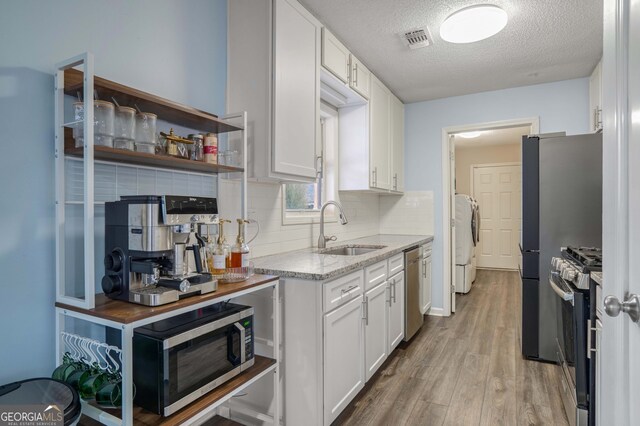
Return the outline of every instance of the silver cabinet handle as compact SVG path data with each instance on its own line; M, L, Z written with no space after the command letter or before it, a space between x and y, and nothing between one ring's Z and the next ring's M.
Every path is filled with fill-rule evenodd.
M354 86L358 86L358 65L356 62L354 65L354 79L353 77Z
M612 317L617 317L622 312L627 313L633 322L636 323L640 320L640 298L634 294L628 294L622 303L614 296L610 295L605 298L604 301L605 312Z
M375 187L377 187L377 167L374 167L373 171L372 172L372 178L373 182L372 186Z
M357 288L358 288L358 285L352 285L345 289L342 289L341 292L343 295L348 293Z
M365 325L367 325L368 327L369 321L369 308L368 310L369 303L368 305L369 300L368 296L365 296L365 302L364 300L365 310Z
M390 281L387 281L387 286L385 290L386 292L388 289L388 298L386 301L391 308L392 304L392 284L394 284Z
M422 264L423 268L422 272L423 274L423 278L426 278L426 260L427 259L423 260Z
M397 173L395 173L394 176L394 190L397 190L398 189L397 178Z
M396 303L396 288L397 282L394 280L392 284L393 286L393 303Z

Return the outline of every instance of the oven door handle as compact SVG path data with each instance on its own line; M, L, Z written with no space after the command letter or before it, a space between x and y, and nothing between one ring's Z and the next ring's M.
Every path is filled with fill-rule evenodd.
M554 282L552 277L549 278L549 283L552 288L557 295L561 297L564 301L570 301L573 305L574 297L574 293L572 292L566 292L562 289Z
M245 342L246 332L243 326L236 322L231 328L227 336L227 357L228 361L232 363L233 367L246 362L246 349ZM238 335L239 344L240 348L240 354L236 356L236 352L234 350L234 335Z

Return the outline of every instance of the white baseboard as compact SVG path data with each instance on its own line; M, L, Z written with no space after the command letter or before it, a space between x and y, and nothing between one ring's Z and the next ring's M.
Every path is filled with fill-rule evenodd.
M431 307L427 314L427 315L434 316L441 316L439 317L445 316L444 313L444 309L442 308L437 308Z

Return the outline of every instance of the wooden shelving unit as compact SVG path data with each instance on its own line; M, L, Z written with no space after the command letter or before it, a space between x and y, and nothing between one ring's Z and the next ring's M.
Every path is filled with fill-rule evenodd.
M234 126L220 119L216 115L168 100L94 75L94 87L101 99L111 100L113 96L120 105L133 107L137 105L142 111L157 114L159 119L180 125L189 128L207 132L220 133L242 130L241 127ZM65 70L64 81L64 93L71 96L76 97L78 92L82 93L84 86L84 72L72 68Z
M183 409L168 417L164 417L135 406L133 412L134 425L161 426L173 426L183 424L195 416L226 399L241 390L254 379L266 373L275 367L276 361L272 359L260 356L256 356L254 365L239 375L226 382L209 393L200 398L193 403ZM103 409L115 417L121 418L121 411L113 409Z
M94 57L88 52L58 63L55 81L55 135L56 265L56 363L61 362L65 347L62 335L73 321L82 321L106 328L119 330L121 338L122 409L108 410L83 402L83 424L99 423L113 425L199 424L215 415L218 408L233 396L269 374L273 374L273 409L262 408L272 413L254 413L262 419L271 419L273 424L280 424L279 375L279 341L280 329L279 279L273 276L256 275L243 282L230 284L220 284L216 292L187 298L168 305L149 307L109 299L102 294L96 294L96 217L94 209L95 193L95 161L208 174L237 173L229 178L241 181L239 199L243 218L247 216L246 170L247 164L247 113L239 112L222 117L111 81L94 75ZM238 297L246 297L267 304L273 315L262 314L263 336L256 336L255 364L169 417L161 417L133 405L134 397L133 368L133 337L135 328ZM87 122L89 113L84 116L85 148L76 148L70 126L77 124L65 120L65 96L76 96L81 93L89 109L95 90L101 99L115 98L120 105L140 108L143 112L157 113L158 119L199 132L225 133L238 131L243 132L240 136L228 139L241 144L242 167L215 165L174 157L123 150L94 145L94 133L86 130L93 125ZM84 163L82 179L84 233L82 237L84 250L82 257L73 259L74 264L83 269L81 288L75 288L69 279L67 261L66 206L65 157L80 158ZM234 424L230 420L211 424Z
M264 290L271 290L274 306L273 327L279 323L278 287L279 277L267 275L255 275L242 282L220 284L215 292L183 299L174 303L155 307L151 307L110 299L102 295L96 295L96 308L88 309L56 302L56 306L57 320L64 323L63 317L75 317L98 324L102 324L122 330L122 344L124 352L133 334L133 330L140 326L195 310L237 297ZM211 391L171 416L165 417L155 414L135 405L131 406L131 419L123 419L123 411L119 409L108 409L83 401L83 414L93 420L107 424L164 425L176 425L189 424L211 416L215 409L232 397L269 373L278 374L278 359L255 354L254 365ZM123 368L123 377L131 376L130 372ZM274 337L274 346L278 345L279 337ZM279 331L274 331L275 336L279 335Z
M96 145L94 148L94 159L98 160L167 169L212 174L244 172L244 168L223 165L211 164L203 162L163 155L159 155L135 151L131 151ZM84 147L76 148L71 129L65 127L65 144L64 153L67 155L80 158L84 158Z
M134 304L123 301L110 299L103 294L97 294L95 306L92 310L57 302L55 306L66 311L72 311L99 319L111 321L122 325L135 324L139 327L141 321L149 320L162 315L185 309L195 310L203 303L234 297L241 293L279 279L275 276L257 274L244 281L235 283L220 283L216 292L185 298L173 303L154 307Z

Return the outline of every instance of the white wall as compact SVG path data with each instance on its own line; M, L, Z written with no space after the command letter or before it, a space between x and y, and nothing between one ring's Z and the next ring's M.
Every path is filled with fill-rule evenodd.
M0 2L0 127L2 131L2 154L0 158L0 179L3 183L0 209L4 231L0 244L0 270L2 270L0 308L0 384L29 377L48 376L54 368L54 301L55 297L54 204L54 178L53 147L54 127L53 76L55 63L86 51L95 53L95 74L183 103L218 114L224 114L226 78L226 0L140 0L132 1L62 0L50 1L22 0Z
M588 78L581 78L572 80L522 87L409 104L405 108L405 186L407 190L430 190L434 192L435 220L433 263L433 307L443 308L443 234L442 211L442 169L441 165L442 129L445 127L538 116L540 120L540 133L565 131L569 134L587 133L589 126Z

